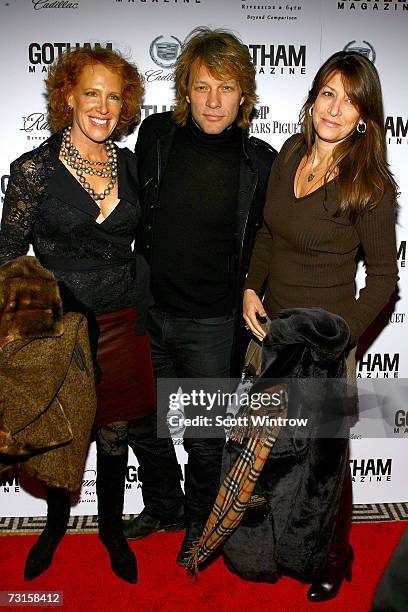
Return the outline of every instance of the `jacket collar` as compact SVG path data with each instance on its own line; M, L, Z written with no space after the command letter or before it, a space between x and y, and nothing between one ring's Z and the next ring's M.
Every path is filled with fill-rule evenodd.
M135 205L138 201L138 187L137 168L136 157L129 149L125 148L123 149L115 145L118 158L118 199L123 199Z
M160 184L161 179L163 176L169 158L170 152L174 139L176 131L178 126L173 122L169 116L165 123L156 130L157 160L157 184Z
M44 142L42 146L48 145L50 147L55 164L55 171L50 176L47 187L48 193L73 206L94 218L98 216L99 212L99 208L96 203L76 179L75 180L67 169L59 160L59 153L62 141L62 132L57 132ZM137 204L137 182L136 163L134 157L130 151L115 146L118 156L118 200L123 199L133 204Z
M248 149L250 145L250 141L249 136L247 131L244 131L243 134L242 143L242 147L244 159L251 167L253 170L253 166L252 161L249 154Z

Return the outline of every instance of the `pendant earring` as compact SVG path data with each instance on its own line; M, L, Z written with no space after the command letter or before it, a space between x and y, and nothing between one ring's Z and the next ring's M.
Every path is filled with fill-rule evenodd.
M309 107L308 112L309 116L312 117L313 111L313 105Z
M361 134L364 134L366 131L367 125L364 121L360 121L357 125L356 128L357 132Z

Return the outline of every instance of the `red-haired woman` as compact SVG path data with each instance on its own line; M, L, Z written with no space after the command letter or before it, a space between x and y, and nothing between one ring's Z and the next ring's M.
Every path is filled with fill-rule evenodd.
M96 315L99 329L97 360L102 372L101 382L97 386L98 408L94 426L97 440L97 483L99 534L108 551L113 571L124 580L133 583L137 581L137 561L122 532L121 522L127 461L127 426L129 420L150 415L155 411L154 387L148 342L144 329L144 320L148 303L148 277L141 258L135 258L131 246L140 214L138 201L135 157L128 149L119 148L110 140L131 132L138 118L143 90L141 78L136 68L117 53L106 49L79 48L62 56L51 69L47 81L49 121L53 135L38 148L23 155L11 165L11 174L4 204L0 238L0 264L26 253L30 243L43 266L53 272L65 294ZM64 488L48 487L47 525L27 557L24 579L32 580L50 566L56 548L66 531L70 508L70 493Z
M284 145L272 169L264 212L264 225L258 233L245 286L243 314L247 325L260 341L266 336L257 316L276 318L282 309L319 307L343 317L350 329L350 349L347 361L349 377L355 379L355 346L359 337L387 303L395 288L397 277L395 227L396 184L387 166L381 86L378 74L373 64L362 55L352 52L338 52L329 58L318 71L302 111L302 133L292 136ZM336 596L345 577L350 579L353 552L348 540L351 521L351 479L349 471L345 479L339 515L326 567L307 592L310 601L322 601ZM356 254L362 249L366 267L366 285L355 300ZM264 289L264 302L258 297Z

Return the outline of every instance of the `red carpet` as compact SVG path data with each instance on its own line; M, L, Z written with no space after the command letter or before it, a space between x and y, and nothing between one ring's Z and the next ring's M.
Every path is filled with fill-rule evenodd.
M29 583L24 582L22 575L26 553L37 536L1 536L0 590L58 590L64 593L64 610L92 612L110 610L117 612L139 610L143 611L178 612L207 611L222 612L239 611L271 610L278 612L328 611L335 612L369 612L373 592L382 572L407 525L401 522L354 525L352 531L352 541L356 557L352 582L344 584L342 590L336 599L325 604L308 604L304 598L308 587L286 577L274 585L248 583L241 580L226 569L221 558L200 574L199 581L186 577L184 570L176 565L174 561L183 534L155 534L144 540L131 543L139 562L139 584L128 585L115 577L111 572L106 552L95 535L67 535L58 549L52 566L43 576ZM51 608L35 608L44 610Z

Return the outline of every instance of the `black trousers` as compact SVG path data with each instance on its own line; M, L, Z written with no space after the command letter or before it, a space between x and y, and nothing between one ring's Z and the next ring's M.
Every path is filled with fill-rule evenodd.
M153 364L156 378L228 378L229 374L233 332L233 315L204 319L174 317L154 307L149 313L148 326ZM158 518L171 518L183 504L183 495L180 483L181 474L170 435L162 437L168 430L163 418L159 421L161 437L157 436L156 422L149 416L130 423L129 432L129 443L139 462L144 504L149 514ZM186 429L184 440L184 447L189 456L185 472L185 510L188 521L204 521L210 513L219 485L224 437L191 437Z

